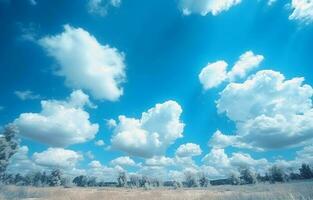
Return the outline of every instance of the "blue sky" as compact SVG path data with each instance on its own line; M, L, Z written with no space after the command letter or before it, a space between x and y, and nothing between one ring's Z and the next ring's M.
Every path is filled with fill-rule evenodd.
M226 175L218 171L217 162L224 162L227 173L244 164L260 172L273 164L296 167L301 159L311 163L313 148L309 145L313 135L313 128L298 129L311 121L312 84L313 1L267 1L227 0L223 1L205 0L199 1L185 0L133 1L126 0L118 1L28 1L0 0L1 45L0 64L1 95L0 102L0 125L4 126L10 123L17 125L26 160L37 169L61 167L66 171L99 169L104 170L127 170L133 173L143 173L147 171L163 171L174 176L186 169L196 171L203 170L215 177ZM223 97L221 93L228 85L238 84L244 87L247 79L256 80L260 75L279 82L273 94L266 93L273 88L261 81L256 83L268 87L265 92L253 88L247 101L252 103L250 110L245 108L247 104L233 92L225 93L224 112L218 113L217 101ZM211 64L223 60L228 64L228 73L246 52L256 60L243 60L239 67L246 66L244 75L233 80L224 72L211 68ZM50 122L31 121L29 113L42 117L41 101L51 102L53 109L64 107L65 117L59 121L53 114L44 116ZM121 124L117 118L121 115L139 120L143 112L148 112L152 125L139 124ZM199 74L206 67L211 70L202 78L209 81L214 80L219 76L225 76L220 83L208 88L199 80ZM260 131L259 135L253 135L253 131L261 129L256 121L261 116L269 117L265 123L268 129ZM57 163L41 158L51 154L57 158L58 151L69 157ZM214 142L209 142L217 129L228 142L221 146L221 137ZM230 109L247 112L249 119L231 116ZM283 81L303 76L306 81L289 86ZM69 95L76 91L80 100L82 105L72 105ZM18 171L26 168L13 158L11 170ZM264 103L255 98L258 94L265 98L275 96ZM275 143L269 148L264 148L263 139ZM297 152L308 152L309 158L299 158ZM155 133L161 137L159 146L153 142ZM275 124L276 120L283 124L295 123L294 127ZM104 140L105 146L94 145L97 140ZM148 143L138 142L145 133ZM67 50L67 39L73 41L71 49ZM166 136L175 134L172 139L162 139L162 134ZM87 114L90 118L75 118L80 114ZM227 97L231 98L236 109L230 106ZM278 114L286 117L281 121L276 118ZM65 115L73 108L77 113ZM178 147L186 153L179 156ZM158 103L162 106L149 112ZM238 95L246 95L243 90L239 90ZM275 109L266 106L271 101ZM117 163L111 161L122 156ZM110 128L107 123L110 118L112 123ZM250 127L239 130L241 125ZM158 112L156 119L150 116ZM294 118L300 117L306 118L298 121ZM61 127L73 123L73 127ZM80 123L89 126L80 128ZM151 158L157 163L151 165ZM224 68L217 64L218 69ZM280 75L286 78L282 81ZM162 159L166 164L160 164ZM26 117L21 117L24 112Z

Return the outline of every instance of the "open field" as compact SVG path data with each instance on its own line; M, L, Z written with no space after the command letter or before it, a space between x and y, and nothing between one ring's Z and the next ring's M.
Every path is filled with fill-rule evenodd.
M139 189L115 188L47 188L22 187L10 186L1 187L0 196L1 200L21 199L66 200L96 200L100 199L113 200L141 200L145 199L154 200L158 199L165 200L179 200L183 199L190 200L196 199L211 200L299 200L313 200L313 182L300 182L296 183L276 184L262 184L246 186L213 186L203 189L176 189L178 190L164 188L147 190Z

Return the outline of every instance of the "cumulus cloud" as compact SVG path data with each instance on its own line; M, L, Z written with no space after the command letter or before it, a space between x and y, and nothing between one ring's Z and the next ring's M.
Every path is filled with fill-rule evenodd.
M145 160L145 165L148 166L164 166L162 167L174 165L175 163L174 159L168 157L162 156L155 156L151 158Z
M168 146L172 144L176 139L181 138L183 133L184 125L180 120L180 116L182 112L182 109L179 104L174 101L168 101L161 104L157 104L152 108L142 114L140 119L130 118L123 116L119 116L119 121L117 125L114 129L114 133L111 139L112 147L113 149L117 149L125 152L131 155L145 157L151 157L155 155L161 155L164 153Z
M95 143L96 146L104 146L105 144L103 140L97 140Z
M47 150L39 153L35 152L32 157L35 163L42 166L45 166L53 168L73 168L76 166L77 162L83 159L82 155L74 151L60 148L48 148Z
M41 171L43 168L40 166L34 163L28 156L29 152L29 148L26 146L22 146L20 147L19 147L17 152L12 156L9 162L8 169L7 167L7 172L9 173L16 174L14 173L27 174L36 171Z
M291 5L291 7L293 11L291 15L289 17L290 20L297 20L302 22L306 24L311 23L313 22L313 1L311 0L292 0Z
M103 16L107 15L108 11L110 8L111 7L120 7L122 0L88 0L87 7L88 12L91 14L100 15L98 16Z
M14 94L20 99L24 101L25 100L31 100L40 99L41 97L40 95L36 94L35 94L30 90L26 90L24 91L14 91Z
M258 67L261 62L263 61L264 57L261 55L255 55L252 51L248 51L246 52L240 56L239 60L237 61L230 72L228 72L228 78L232 81L236 80L238 78L244 78L248 72L254 68Z
M187 143L182 145L181 145L177 148L176 153L177 156L180 157L191 157L201 155L202 151L199 145L192 143Z
M89 176L96 177L98 181L116 181L119 171L120 172L125 170L119 166L113 167L108 167L101 164L100 161L96 160L92 160L88 165L90 167L86 170L85 174Z
M229 10L232 7L242 2L240 1L242 0L180 0L179 2L179 6L184 15L189 15L195 13L195 14L199 14L204 16L210 13L214 16L215 16L221 13L221 12Z
M216 87L221 84L221 83L227 79L227 74L226 70L228 65L225 61L218 61L214 63L209 63L207 66L202 69L199 75L199 78L200 82L205 90Z
M125 156L121 156L123 157L119 157L115 159L110 162L112 164L110 165L117 166L136 166L136 165L135 161L130 158L131 157Z
M267 160L263 158L261 159L253 159L249 154L236 152L232 153L232 156L228 156L225 152L225 150L221 148L212 148L211 150L202 160L205 164L205 168L209 167L215 177L226 177L230 175L232 173L237 173L239 168L249 168L254 171L260 173L264 174L264 172L269 168L270 164Z
M90 103L89 101L89 97L81 91L78 90L71 93L71 96L65 101L49 100L41 101L42 110L38 113L22 113L18 118L14 120L13 124L17 126L20 135L52 146L63 147L78 143L82 143L87 141L93 139L99 128L98 124L92 124L89 120L89 114L84 110L84 106Z
M303 84L305 78L294 78L287 81L281 73L269 70L263 70L248 78L244 83L230 83L220 94L220 98L217 102L217 108L219 113L225 113L227 117L236 123L237 131L236 138L230 138L225 135L218 135L225 140L236 140L237 143L242 143L253 148L268 149L274 149L307 144L313 139L313 117L312 100L313 90L310 85ZM215 143L222 142L215 139Z
M218 86L225 81L234 82L245 77L251 70L259 66L262 61L263 61L264 57L261 55L256 55L251 51L247 51L238 58L240 59L236 62L231 70L227 72L227 68L228 64L225 61L221 60L213 63L209 63L207 66L202 69L199 75L199 78L200 82L205 90L207 90Z
M65 24L64 28L64 32L53 36L47 36L39 40L39 44L44 48L48 55L54 58L58 63L58 67L57 74L65 77L66 85L72 88L86 90L92 94L94 98L115 101L123 94L123 90L120 85L125 80L125 72L124 55L118 51L118 50L107 45L103 45L98 42L95 37L90 34L82 28L75 28Z

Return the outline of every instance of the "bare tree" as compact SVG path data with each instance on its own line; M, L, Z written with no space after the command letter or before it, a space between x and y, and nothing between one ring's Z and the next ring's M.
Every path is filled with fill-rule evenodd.
M196 174L192 173L193 172L186 171L184 174L185 178L185 182L187 187L198 187L198 182Z

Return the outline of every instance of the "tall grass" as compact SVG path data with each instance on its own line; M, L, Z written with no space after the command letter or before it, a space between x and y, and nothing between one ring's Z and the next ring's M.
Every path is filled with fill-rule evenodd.
M191 200L195 199L204 200L313 200L313 182L294 182L296 183L274 184L262 184L238 186L210 186L206 188L199 188L191 189L183 188L179 189L167 188L157 188L149 190L140 189L118 188L67 188L47 187L43 188L25 187L7 186L0 188L0 199L8 200L19 199L36 199L59 200L96 200L100 199L111 200L142 200L146 199L150 200L154 200L158 199L163 200Z

